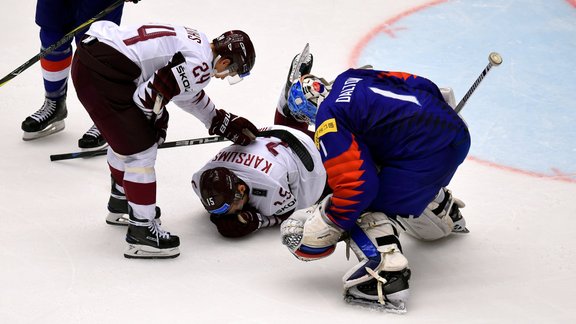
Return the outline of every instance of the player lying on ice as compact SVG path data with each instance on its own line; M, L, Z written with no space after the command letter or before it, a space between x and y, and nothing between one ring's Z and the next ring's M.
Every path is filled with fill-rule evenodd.
M303 75L289 88L288 109L277 109L277 120L315 125L315 142L327 173L328 183L333 192L316 205L293 213L281 226L282 241L297 258L305 261L316 260L330 255L339 241L345 240L360 261L343 276L345 301L363 304L401 313L406 311L405 304L409 295L410 270L399 240L400 233L405 232L420 240L438 240L455 232L468 233L460 210L465 205L453 196L446 187L469 151L470 137L466 124L453 109L454 101L451 91L446 92L447 101L438 87L428 79L408 73L380 71L365 69L350 69L340 74L332 84L312 75Z
M326 183L326 175L320 156L311 138L303 132L283 126L273 126L261 130L255 141L246 146L234 144L222 149L199 170L193 174L192 187L210 215L210 219L222 236L229 237L243 237L261 228L276 226L296 210L311 206L319 200Z
M254 142L247 146L231 145L221 150L199 170L195 172L192 178L192 187L206 209L210 214L210 219L222 236L229 237L243 237L259 229L278 225L296 210L306 208L316 203L322 196L326 187L326 175L320 155L312 140L310 131L306 134L308 126L282 119L277 121L289 126L294 126L299 129L277 125L260 130L259 135ZM278 104L279 109L286 105L287 91L292 83L290 77L294 69L308 73L311 67L311 55L309 60L297 66L294 58L286 85L282 90Z

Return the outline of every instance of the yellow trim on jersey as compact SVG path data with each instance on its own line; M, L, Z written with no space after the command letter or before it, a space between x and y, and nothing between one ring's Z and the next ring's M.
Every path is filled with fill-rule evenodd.
M325 121L318 127L317 128L314 137L314 141L317 148L318 150L320 146L319 142L320 138L320 137L328 133L333 132L337 132L337 126L335 118L332 118Z

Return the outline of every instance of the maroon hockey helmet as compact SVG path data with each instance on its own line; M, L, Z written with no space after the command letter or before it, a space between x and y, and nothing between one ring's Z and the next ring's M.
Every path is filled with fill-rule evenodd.
M236 72L240 78L248 75L255 63L255 51L252 43L248 35L244 32L240 30L232 30L224 33L213 40L214 49L215 53L223 58L230 59L232 62L229 67L230 73Z
M234 173L227 169L222 167L210 169L203 172L200 178L200 184L201 200L206 210L213 214L226 214L230 209L234 201L242 198L243 196L237 189L238 184L243 183Z

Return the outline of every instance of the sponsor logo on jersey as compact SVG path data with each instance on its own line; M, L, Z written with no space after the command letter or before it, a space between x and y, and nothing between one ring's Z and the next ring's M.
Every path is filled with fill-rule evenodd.
M337 132L337 126L335 118L331 118L323 122L317 129L314 136L314 141L317 148L318 149L320 148L319 141L320 141L320 137L328 133L333 132Z
M188 77L186 70L186 63L182 63L172 68L173 73L174 77L175 77L180 89L180 93L186 92L187 91L191 91L191 84Z

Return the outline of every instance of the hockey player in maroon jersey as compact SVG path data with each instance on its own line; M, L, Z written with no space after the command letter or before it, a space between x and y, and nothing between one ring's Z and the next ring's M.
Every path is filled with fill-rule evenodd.
M329 185L333 192L320 203L307 209L294 212L281 226L283 242L296 257L304 261L314 260L330 255L339 241L346 240L360 262L343 276L345 299L350 302L364 304L396 312L404 312L409 293L410 270L398 238L402 230L421 240L436 240L447 236L454 232L468 233L460 209L465 205L446 188L459 165L464 161L470 146L470 136L466 124L453 109L454 103L449 91L446 100L441 90L428 79L408 73L380 71L368 69L349 69L330 82L312 75L304 75L290 87L287 103L289 111L283 115L286 119L315 126L314 139L326 169Z
M259 132L250 121L218 108L203 90L212 78L229 79L230 83L237 82L249 74L255 62L254 47L248 35L240 30L228 31L211 41L205 34L189 27L166 24L149 24L121 27L109 22L95 22L81 42L74 57L72 68L72 76L78 97L110 146L108 150L107 158L112 178L112 185L108 208L110 213L106 221L111 224L128 225L126 238L128 248L124 255L129 258L171 258L179 255L179 238L160 228L160 210L156 205L156 186L155 163L158 146L165 140L168 123L168 112L165 107L170 101L203 122L211 135L222 135L240 145L248 145Z

